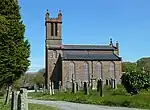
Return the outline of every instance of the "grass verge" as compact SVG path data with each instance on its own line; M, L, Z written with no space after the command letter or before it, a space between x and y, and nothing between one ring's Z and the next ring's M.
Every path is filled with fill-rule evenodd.
M104 97L100 97L99 93L95 91L90 91L90 94L88 95L84 95L83 91L80 91L75 94L73 94L70 92L56 92L56 94L51 96L49 95L45 95L41 93L29 93L28 95L33 98L35 99L48 100L57 100L73 102L80 103L92 104L101 105L115 106L130 107L135 108L150 109L150 91L143 91L137 95L132 96L126 92L126 91L123 86L119 85L119 88L115 90L108 87L105 87L104 91L105 91Z
M29 110L57 110L57 108L52 107L38 104L33 104L29 103ZM6 105L4 105L4 100L2 99L0 99L0 110L11 110L11 108L10 104Z

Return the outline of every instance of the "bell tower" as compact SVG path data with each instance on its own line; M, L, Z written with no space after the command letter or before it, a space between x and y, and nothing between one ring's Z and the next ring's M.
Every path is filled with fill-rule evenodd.
M49 47L53 47L57 46L56 47L61 45L62 43L62 32L61 34L62 30L62 14L60 9L58 15L56 18L50 18L50 13L49 15L48 9L45 16L46 35L46 45Z
M48 9L45 15L45 22L46 32L45 49L46 49L45 52L45 61L46 65L45 70L46 70L45 77L45 84L47 89L47 84L49 84L49 80L50 82L52 76L54 75L52 74L56 74L59 72L54 71L54 68L58 65L56 65L60 51L61 50L59 50L62 44L62 14L60 9L58 13L58 16L55 18L50 17L50 13L48 11Z

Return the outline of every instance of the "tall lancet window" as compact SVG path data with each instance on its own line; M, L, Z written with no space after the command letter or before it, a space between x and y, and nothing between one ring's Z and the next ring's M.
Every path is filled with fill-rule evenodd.
M84 81L88 81L89 79L89 66L88 62L84 62L84 76L83 74Z
M102 66L101 62L97 62L97 66L96 64L97 70L97 75L98 79L102 79Z
M71 81L72 81L72 77L75 81L75 66L74 62L70 62L69 65L68 80Z
M53 58L57 58L57 51L55 49L53 52Z
M109 74L110 78L113 78L114 80L115 76L115 66L114 62L110 62L109 65Z

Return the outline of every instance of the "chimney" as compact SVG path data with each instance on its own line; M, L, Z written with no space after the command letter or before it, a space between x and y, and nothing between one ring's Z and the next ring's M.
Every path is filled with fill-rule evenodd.
M119 45L118 41L116 41L116 45L117 51L117 55L119 55Z
M112 38L110 38L110 46L113 46Z

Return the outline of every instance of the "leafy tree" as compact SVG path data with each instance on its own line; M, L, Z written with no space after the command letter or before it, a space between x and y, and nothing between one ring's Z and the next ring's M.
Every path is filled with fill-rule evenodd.
M123 72L127 72L134 71L137 69L136 63L128 62L123 62Z
M34 78L34 83L38 85L40 88L43 83L44 85L44 79L45 69L40 69L36 74L36 76Z
M126 89L128 93L133 94L131 95L138 94L139 93L141 89L148 89L150 83L150 79L149 75L145 72L137 71L130 71L132 72L128 72L124 74L123 75L121 79L122 79L122 83Z
M0 87L4 86L2 85L7 85L9 86L13 84L13 82L20 78L22 74L23 74L27 71L28 67L30 64L29 58L30 52L30 45L27 39L26 41L24 35L25 30L25 26L22 21L21 18L20 11L19 13L20 8L17 1L13 0L0 0L0 10L1 8L0 15Z
M142 58L138 60L137 61L137 68L141 69L139 70L145 69L143 70L149 73L150 73L150 57L146 57L148 58Z

